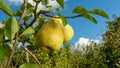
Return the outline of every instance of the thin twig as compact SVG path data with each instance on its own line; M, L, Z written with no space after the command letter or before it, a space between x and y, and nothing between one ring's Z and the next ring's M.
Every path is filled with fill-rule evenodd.
M37 13L36 13L38 5L38 2L35 7L34 13L34 17L36 17Z
M13 50L11 52L9 59L7 63L6 68L9 68L10 64L12 60L12 58L14 54L15 49L18 41L18 35L19 29L15 36L15 41L13 45ZM25 8L22 10L22 15L21 15L19 20L18 21L18 29L20 26L20 22L22 19L24 14ZM24 0L24 5L26 2L26 0Z
M16 68L17 64L18 66L19 61L22 56L23 51L22 53L22 46L20 49L20 53L17 59L16 63L14 67Z
M18 38L18 31L15 36L15 41L13 45L13 48L10 55L9 59L7 63L6 68L9 68L10 64L12 60L13 55L15 50Z
M22 46L25 51L29 53L40 66L42 68L43 68L42 64L40 62L34 54L31 53L33 52L31 52L24 46Z
M82 17L82 15L77 15L73 16L63 16L66 18L73 18ZM55 17L51 15L46 14L42 14L49 17L59 18L60 17Z
M34 18L31 22L28 27L32 26L40 14L43 14L51 12L51 11L40 10L36 15L35 17L34 15Z
M29 58L29 54L26 50L26 59L27 63L30 63Z
M26 21L24 19L24 23L23 23L26 29L28 27Z
M78 15L74 16L65 16L65 18L73 18L82 17L82 15Z

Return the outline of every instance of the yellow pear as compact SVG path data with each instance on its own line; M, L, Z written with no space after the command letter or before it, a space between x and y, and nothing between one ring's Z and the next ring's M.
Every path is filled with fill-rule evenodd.
M60 25L53 19L49 19L47 23L42 26L38 31L35 37L36 37L36 44L43 50L47 51L52 50L56 50L60 49L63 43L63 39L64 39L62 30Z
M68 24L66 26L65 25L63 29L64 37L64 42L68 42L69 41L73 38L74 34L74 31L72 27Z
M71 26L68 24L64 26L62 20L59 18L52 18L57 22L58 22L62 29L64 36L64 42L68 42L69 41L73 38L74 34L74 30L73 30L72 26Z

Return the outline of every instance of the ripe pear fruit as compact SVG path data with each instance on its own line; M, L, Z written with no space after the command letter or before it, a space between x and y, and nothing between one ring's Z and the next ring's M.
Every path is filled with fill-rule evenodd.
M63 43L64 37L61 27L54 19L49 19L47 23L42 26L38 31L35 37L36 37L36 43L41 49L45 51L56 50L60 49Z
M72 26L71 26L68 24L64 26L62 20L59 18L54 18L55 21L59 23L62 29L64 36L64 42L68 42L69 41L73 38L74 34L74 30L73 30Z
M66 26L65 25L63 29L64 37L64 42L68 42L69 41L73 38L74 34L74 31L72 27L68 24Z

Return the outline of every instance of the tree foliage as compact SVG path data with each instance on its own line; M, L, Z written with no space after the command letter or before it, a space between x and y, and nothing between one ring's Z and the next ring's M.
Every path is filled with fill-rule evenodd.
M120 66L120 37L119 39L120 35L120 17L117 17L113 20L115 21L111 21L107 22L108 25L107 30L103 36L105 43L104 44L105 46L104 51L105 55L104 58L105 56L105 61L108 61L106 62L105 62L109 68L114 68L112 67L117 68L119 68Z

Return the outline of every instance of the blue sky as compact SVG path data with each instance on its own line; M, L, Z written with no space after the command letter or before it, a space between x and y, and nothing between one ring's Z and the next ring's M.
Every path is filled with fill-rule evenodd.
M95 9L93 8L98 8L103 10L108 14L110 18L109 20L102 17L101 16L93 15L96 19L98 22L98 24L94 24L88 20L84 18L80 17L82 18L79 18L67 19L69 23L73 28L75 32L74 38L69 42L73 44L75 43L75 42L79 40L79 38L84 37L84 38L95 39L100 40L102 39L101 36L105 31L106 29L106 21L108 21L113 20L113 19L112 15L114 14L118 16L120 16L120 10L119 6L120 0L67 0L65 3L65 8L66 6L65 10L63 10L61 11L63 15L67 16L71 16L75 14L72 14L72 10L77 6L79 5L84 7L88 10ZM9 16L6 16L1 10L0 12L0 21L1 21L6 18ZM18 9L19 7L10 3L8 3L11 7L14 11L14 9ZM18 1L16 0L10 0L13 1ZM2 0L5 1L9 1L7 0Z
M119 9L120 0L113 0L115 1L111 0L68 0L66 3L67 10L64 11L63 14L68 15L70 15L72 11L74 8L75 7L78 5L80 5L84 7L88 10L96 8L102 9L108 14L110 18L109 20L102 17L101 16L93 15L97 20L98 22L98 24L94 24L86 19L84 18L68 19L69 22L73 27L75 31L75 35L72 41L70 42L72 43L76 42L78 39L82 37L91 39L95 39L100 40L102 39L101 36L105 31L106 29L106 22L112 20L113 20L113 14L117 14L115 15L120 16L120 7Z

